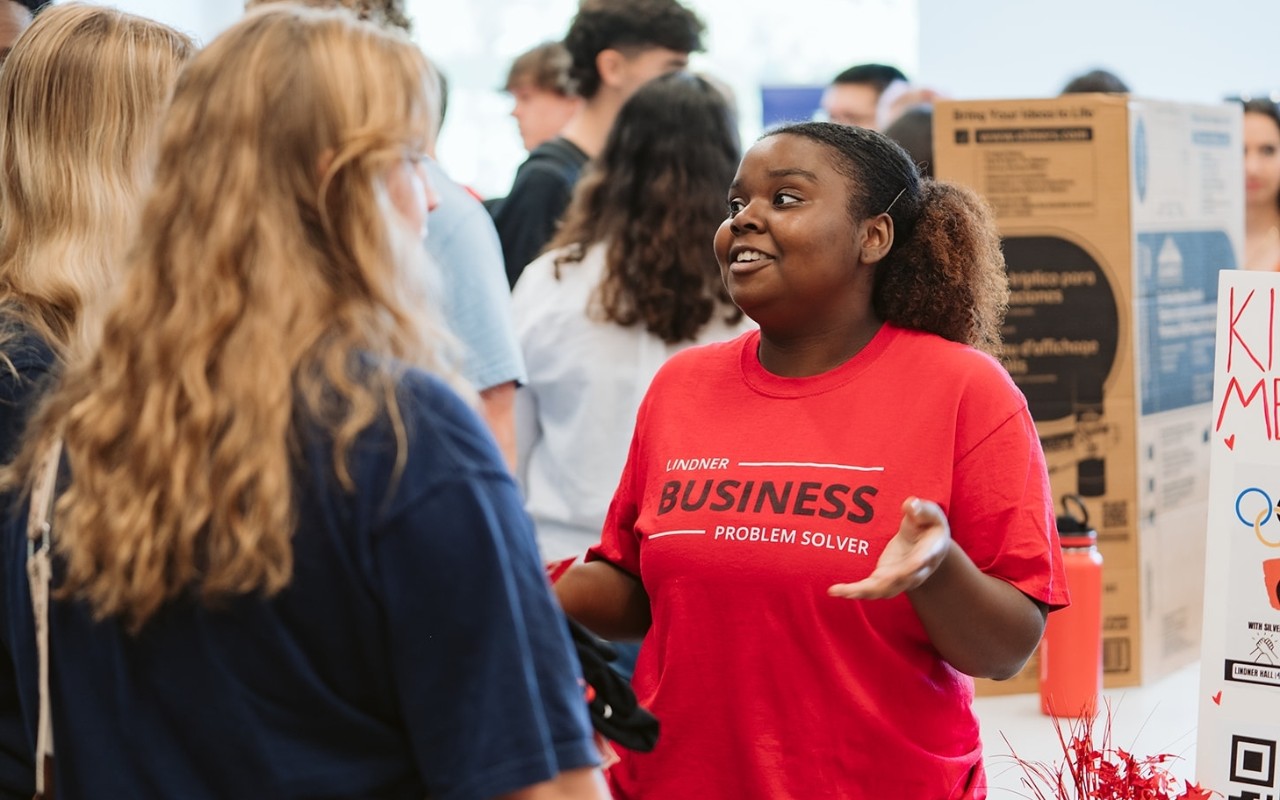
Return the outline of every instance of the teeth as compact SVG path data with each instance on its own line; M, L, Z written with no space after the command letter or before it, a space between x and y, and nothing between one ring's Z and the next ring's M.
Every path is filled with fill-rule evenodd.
M749 250L739 253L736 257L736 261L741 262L756 261L767 258L767 256L759 251Z

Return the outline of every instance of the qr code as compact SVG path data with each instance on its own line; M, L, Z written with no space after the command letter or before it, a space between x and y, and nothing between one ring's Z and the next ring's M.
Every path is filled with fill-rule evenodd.
M1104 502L1102 506L1102 526L1108 528L1114 528L1127 527L1129 523L1128 502L1121 500Z
M1230 783L1275 790L1276 759L1277 743L1273 740L1269 740L1237 735L1233 735L1231 742ZM1238 793L1227 796L1229 800L1277 800L1274 791L1261 791L1241 788Z

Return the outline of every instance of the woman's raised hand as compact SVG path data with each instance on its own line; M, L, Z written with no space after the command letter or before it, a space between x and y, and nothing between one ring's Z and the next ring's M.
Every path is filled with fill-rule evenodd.
M903 517L898 533L888 542L875 568L867 578L853 583L831 585L827 591L831 596L852 599L875 599L892 597L920 586L934 573L948 553L951 540L949 525L945 515L936 503L910 496L903 503Z

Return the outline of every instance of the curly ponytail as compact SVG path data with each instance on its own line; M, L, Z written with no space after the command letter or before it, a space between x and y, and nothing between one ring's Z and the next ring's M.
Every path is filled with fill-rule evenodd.
M873 293L873 307L879 316L899 326L923 330L998 355L1001 348L1001 328L1008 302L1008 280L995 221L986 201L964 186L926 180L921 185L919 212L907 237L896 239L893 249L878 267Z

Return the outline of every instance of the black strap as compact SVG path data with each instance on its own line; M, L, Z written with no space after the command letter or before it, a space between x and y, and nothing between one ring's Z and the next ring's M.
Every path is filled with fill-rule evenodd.
M650 752L655 747L659 733L659 721L646 709L640 706L630 683L608 664L618 658L617 650L606 641L600 639L571 618L568 622L572 637L582 668L584 679L592 690L588 696L588 708L594 729L607 739L627 749L640 752Z

